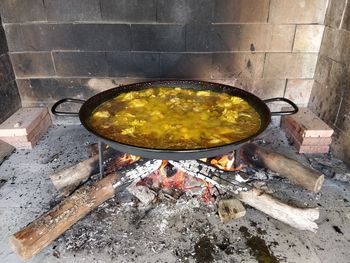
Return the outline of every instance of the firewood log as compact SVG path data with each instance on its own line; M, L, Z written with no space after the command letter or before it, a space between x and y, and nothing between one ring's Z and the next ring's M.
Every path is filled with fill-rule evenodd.
M21 259L25 260L31 258L56 239L79 220L83 218L95 208L107 200L113 197L115 192L113 185L116 182L118 175L114 173L112 173L92 185L85 185L76 190L73 194L68 197L49 211L38 218L18 232L10 236L10 246Z
M292 182L303 187L308 190L312 192L316 192L320 191L324 181L324 175L321 173L309 167L304 166L296 161L285 156L281 154L270 151L252 143L247 143L241 147L241 158L245 161L258 168L266 168L278 173L282 177L288 178Z
M289 205L282 202L270 195L265 193L261 190L254 188L246 192L241 192L239 195L239 199L243 202L261 211L266 214L295 228L302 230L306 230L316 232L318 226L314 221L319 218L319 208L300 208Z
M87 179L96 171L98 167L99 159L98 155L95 155L77 164L72 165L61 170L55 173L50 176L51 180L55 187L60 193L63 196L68 196L72 192L79 186L81 182Z

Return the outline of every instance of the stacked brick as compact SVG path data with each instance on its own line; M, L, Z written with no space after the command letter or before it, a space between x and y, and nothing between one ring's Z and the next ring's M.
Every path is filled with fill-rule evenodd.
M35 145L46 132L52 123L50 115L47 108L29 107L25 108L21 108L10 117L6 120L0 125L0 140L1 140L19 149L32 149Z
M332 141L331 137L334 131L330 127L307 108L300 108L298 113L294 115L283 116L282 119L281 125L285 132L288 139L294 144L297 149L299 153L326 153L329 151L329 147Z

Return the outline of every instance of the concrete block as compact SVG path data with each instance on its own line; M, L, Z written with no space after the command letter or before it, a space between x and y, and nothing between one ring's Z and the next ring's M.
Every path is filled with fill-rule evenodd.
M302 106L307 106L311 93L313 86L314 80L312 79L288 79L287 82L285 93L285 97L291 100L295 103Z
M296 25L296 30L293 48L293 52L319 52L322 40L324 30L324 26L322 25Z
M159 59L160 61L159 54L155 53L147 53L117 52L107 52L106 55L107 55L108 73L109 77L142 77L155 78L159 77Z
M160 62L161 78L198 78L196 79L204 78L209 79L211 70L211 61L212 59L211 54L201 54L167 53L160 53Z
M175 51L185 51L185 27L182 25L162 25L148 24L150 25L133 24L131 25L132 43L132 51L168 51L170 52Z
M29 22L34 21L46 21L46 14L45 9L43 4L43 0L25 0L27 1L19 0L2 0L0 3L0 11L2 19L2 22L7 23Z
M12 68L12 66L8 54L2 54L4 55L0 55L0 90L1 88L1 87L14 80L15 78Z
M269 18L268 22L273 23L301 24L311 23L322 24L324 23L325 15L327 7L328 0L270 0L270 9Z
M211 72L211 77L214 79L239 78L244 79L248 78L253 79L257 79L262 77L264 60L264 53L254 53L256 54L248 53L215 53L211 56L213 56L212 68Z
M93 76L108 76L108 69L105 52L53 52L54 62L57 76Z
M8 48L6 38L4 29L1 24L0 29L0 55L1 55L8 52ZM0 24L1 22L1 17L0 19Z
M186 25L186 51L203 52L212 51L213 49L213 30L211 25L207 25L189 24L190 25Z
M154 0L141 1L135 0L120 0L116 1L112 0L101 0L101 5L102 21L111 21L133 23L147 23L156 21L156 1Z
M331 146L332 151L335 155L346 163L349 168L350 164L350 133L348 132L339 131L336 135L334 141ZM348 126L350 129L350 120L348 120L349 125Z
M255 52L268 51L279 52L277 51L286 52L291 51L292 49L295 27L294 25L279 25L257 24L243 24L241 25L213 25L212 28L212 47L213 51L246 51Z
M339 106L339 110L337 118L335 124L336 127L343 132L348 133L350 133L350 98L344 98Z
M53 65L52 57L50 52L36 52L34 53L14 53L10 54L13 67L15 73L17 78L21 78L44 77L55 76L55 71Z
M258 0L260 1L252 0L215 0L214 17L214 22L217 23L263 23L267 22L267 20L269 9L269 0Z
M69 50L96 51L116 50L125 51L131 49L131 33L130 26L125 24L29 24L23 25L14 24L5 26L6 35L8 36L8 45L10 51L38 51Z
M335 122L341 100L341 97L337 95L333 88L326 85L322 85L315 81L310 97L309 104L308 102L308 107L315 113L324 121L329 125L333 126Z
M337 62L350 64L350 32L345 30L337 30L326 26L324 33L322 44L320 51L320 55L327 56Z
M319 83L323 85L324 85L329 81L330 73L332 65L332 61L330 58L323 56L319 56L315 72L314 79Z
M162 23L176 23L187 24L185 23L195 24L199 23L208 24L212 22L213 18L214 1L210 0L201 0L199 3L198 0L157 0L157 22Z
M47 21L61 21L59 22L67 21L100 21L101 19L100 4L98 0L86 0L82 1L78 0L62 0L58 1L54 0L45 0L45 7L47 14Z
M0 98L6 98L1 100L0 107L0 123L4 121L6 119L17 110L20 108L21 104L21 99L19 95L19 92L16 86L16 82L14 80L0 87Z
M267 53L265 62L264 71L264 78L282 79L287 78L296 78L304 79L313 78L317 62L318 54L308 53Z
M334 28L339 28L342 18L346 0L330 0L325 19L325 25Z
M349 1L347 1L345 6L343 15L341 25L341 29L343 29L349 31L350 31L350 5Z
M260 98L263 99L267 99L275 97L283 97L286 83L285 79L278 80L280 79L255 79L251 82L252 83L247 85L244 89L254 94Z

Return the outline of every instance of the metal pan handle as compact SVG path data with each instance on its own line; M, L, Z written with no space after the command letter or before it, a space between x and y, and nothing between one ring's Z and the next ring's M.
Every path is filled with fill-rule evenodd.
M288 99L281 97L277 97L275 98L268 99L266 100L262 100L266 103L268 103L278 101L282 101L287 103L293 107L293 110L285 111L270 112L272 116L291 115L297 113L299 109L297 105L295 103Z
M77 103L82 104L86 101L83 100L70 98L65 98L58 101L52 106L51 111L54 115L59 116L79 116L79 113L77 112L68 112L58 111L56 110L58 106L64 103Z

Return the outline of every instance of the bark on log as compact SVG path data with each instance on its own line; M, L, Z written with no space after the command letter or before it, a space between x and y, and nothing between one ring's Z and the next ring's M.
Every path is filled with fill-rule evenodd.
M312 192L318 192L321 188L323 184L324 180L324 175L317 171L311 168L305 166L292 159L289 158L281 154L270 151L256 145L252 143L247 143L241 147L241 159L242 159L256 167L260 167L267 168L275 172L279 173L280 176L287 178L292 182L303 187Z
M57 238L78 221L84 217L95 208L107 200L113 197L115 192L113 186L114 183L117 179L117 174L113 173L108 175L99 181L92 185L86 185L81 187L55 207L35 220L27 226L10 237L10 247L24 260L31 258Z
M319 218L319 208L299 208L288 205L278 200L272 196L263 192L264 191L254 188L246 192L241 192L239 195L239 199L243 202L263 212L268 215L293 227L302 230L306 230L316 232L318 226L314 221Z
M87 179L96 171L98 167L99 159L98 155L95 155L77 164L65 168L50 176L51 180L55 187L60 193L60 194L64 196L68 196L72 192L81 184L81 182Z

